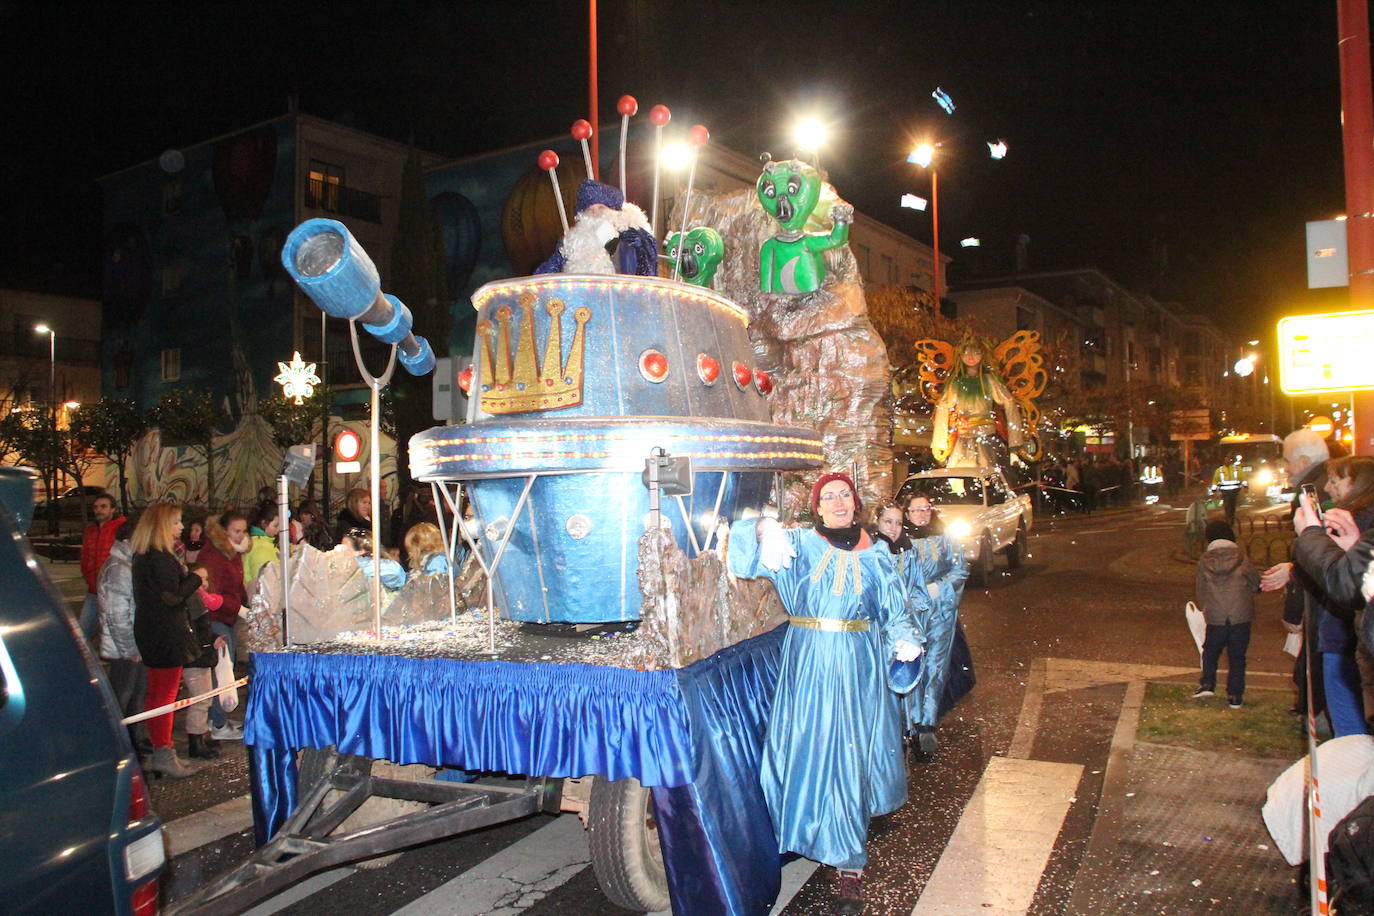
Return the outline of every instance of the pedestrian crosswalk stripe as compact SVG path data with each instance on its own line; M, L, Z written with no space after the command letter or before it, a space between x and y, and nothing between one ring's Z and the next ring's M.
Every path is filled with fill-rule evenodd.
M992 757L913 912L913 916L947 916L965 913L983 916L1019 916L1029 909L1073 797L1083 769L1082 765L1000 757Z
M174 857L246 829L252 826L251 801L249 795L242 795L187 816L172 821L164 825L169 856Z
M589 864L590 852L584 829L577 816L569 814L561 816L397 911L398 916L503 916L517 913L542 899Z

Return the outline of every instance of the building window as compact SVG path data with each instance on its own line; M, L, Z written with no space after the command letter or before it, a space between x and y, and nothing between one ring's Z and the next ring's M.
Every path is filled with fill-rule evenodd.
M890 255L883 254L881 258L883 269L884 282L888 284L895 284L896 280L896 270L894 260Z
M161 271L161 287L163 296L172 296L177 294L181 291L183 270L179 263L164 265Z
M182 206L182 183L180 178L172 178L165 182L163 188L163 209L166 214L177 214L181 212Z
M180 348L175 348L161 350L161 380L165 382L176 381L180 379Z
M870 249L866 245L859 244L853 246L856 259L860 271L861 277L865 280L871 280L870 265Z
M312 159L309 166L305 205L331 212L338 212L341 206L342 190L344 183L344 169L340 166Z

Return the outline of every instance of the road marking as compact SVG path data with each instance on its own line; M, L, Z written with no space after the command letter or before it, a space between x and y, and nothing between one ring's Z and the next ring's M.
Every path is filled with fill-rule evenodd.
M932 875L912 912L913 916L945 916L962 913L1007 916L1025 913L1029 908L1070 805L1083 769L1082 765L997 757L992 757Z
M169 857L173 858L212 842L251 827L253 822L250 796L243 795L187 816L182 817L164 825L167 840Z
M1125 790L1146 686L1144 680L1129 682L1110 748L1098 804L1098 810L1083 857L1074 879L1072 892L1065 912L1069 914L1092 913L1090 898L1101 891L1102 884L1110 875L1119 837L1126 799Z
M819 867L818 863L804 858L796 858L781 869L781 884L779 893L769 916L778 916L811 876ZM671 910L663 910L648 914L648 916L671 916Z
M395 912L407 916L506 916L520 912L542 899L589 864L590 854L585 832L578 817L570 814L558 817L550 823L498 852L444 884Z
M357 869L350 867L341 867L313 875L245 912L242 916L270 916L291 905L322 891L333 884L355 873Z
M1048 658L1038 657L1032 660L1021 711L1011 745L1007 753L1008 757L1025 759L1030 757L1038 726L1046 679Z
M1119 662L1056 658L1047 658L1044 688L1047 692L1089 688L1117 683L1163 679L1178 676L1198 673L1199 669L1194 667L1147 665Z

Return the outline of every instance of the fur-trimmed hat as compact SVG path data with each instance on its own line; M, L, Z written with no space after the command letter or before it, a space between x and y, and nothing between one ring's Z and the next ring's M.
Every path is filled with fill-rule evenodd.
M621 210L625 202L624 192L617 187L590 179L585 179L579 184L576 201L576 211L580 213L596 204L601 204L613 210Z
M813 514L819 515L820 494L823 487L830 482L841 481L848 484L853 495L854 510L857 514L862 508L860 495L852 480L847 474L837 471L831 471L819 477L813 486L810 501L810 509Z

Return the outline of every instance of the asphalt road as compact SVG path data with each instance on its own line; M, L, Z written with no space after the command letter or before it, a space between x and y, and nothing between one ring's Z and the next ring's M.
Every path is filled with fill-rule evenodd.
M910 765L908 806L873 823L866 880L872 913L949 912L939 895L959 886L958 864L970 855L994 853L1012 869L1004 883L1025 901L1009 910L983 902L981 912L1076 913L1075 884L1092 838L1126 684L1111 671L1195 670L1197 655L1183 621L1182 606L1192 593L1193 565L1182 552L1184 512L1167 506L1139 508L1036 522L1024 566L1008 572L1001 561L987 588L967 591L961 612L975 664L978 686L940 725L941 750L931 762ZM542 815L408 851L381 868L341 868L313 878L251 911L311 914L605 914L622 912L603 899L589 865L584 834L574 815ZM252 849L246 809L247 776L243 750L232 744L221 761L203 764L191 779L153 783L153 804L170 825L175 850L165 903L172 904L201 883L241 862ZM831 894L831 871L800 860L785 867L781 914L825 913ZM1254 679L1287 670L1275 605L1264 595L1248 662ZM1043 839L1022 849L990 827L1010 795L1024 801L1040 786L1048 805L1015 814L1016 842L1027 822L1042 826ZM969 832L974 811L984 831ZM1063 690L1062 678L1079 678ZM1065 778L1068 791L1052 789Z

